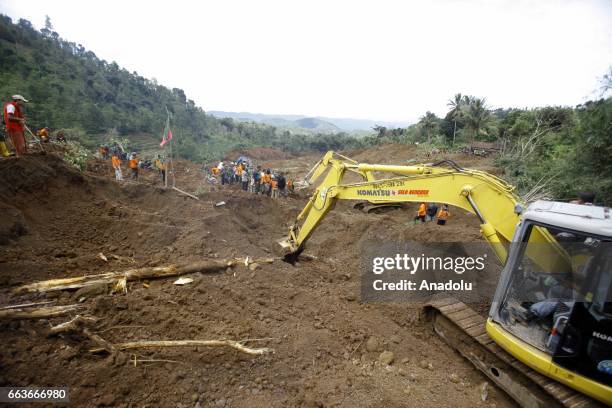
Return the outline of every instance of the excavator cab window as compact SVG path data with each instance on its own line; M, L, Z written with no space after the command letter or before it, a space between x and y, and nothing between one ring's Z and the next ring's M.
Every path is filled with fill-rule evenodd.
M527 343L550 355L555 363L607 384L612 382L612 302L612 259L611 242L590 234L533 224L525 229L524 237L517 251L508 286L502 299L499 315L506 330ZM553 242L535 242L530 238L537 227L555 238ZM533 255L544 253L565 258L564 262L543 262ZM564 265L569 265L563 270L547 270L541 265ZM555 253L542 246L556 246Z
M526 230L518 251L518 257L514 265L507 290L503 299L500 314L506 328L518 337L539 349L551 354L556 351L562 335L565 331L576 303L594 300L593 283L602 273L602 246L599 238L578 232L532 224ZM536 228L554 237L556 242L534 242L532 233ZM534 255L544 253L564 258L564 262L537 262ZM571 337L568 333L564 347L570 352L572 347ZM565 265L565 267L546 269L545 265ZM605 301L604 308L609 307ZM553 245L555 250L550 250Z

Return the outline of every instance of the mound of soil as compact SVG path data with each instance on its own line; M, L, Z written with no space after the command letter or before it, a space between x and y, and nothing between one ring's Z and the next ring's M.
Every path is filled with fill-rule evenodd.
M463 240L478 239L477 219L461 213L443 230L432 224L404 227L414 211L411 207L383 215L363 214L341 202L312 237L306 251L317 259L292 266L281 261L260 265L254 270L241 266L216 275L195 274L191 285L177 286L169 279L130 283L127 294L91 294L83 302L86 312L100 319L94 331L112 343L138 340L233 339L265 339L248 344L275 348L275 354L253 357L232 350L196 348L138 351L113 357L90 354L91 342L78 334L47 336L49 324L59 324L68 318L0 323L0 386L69 386L71 406L234 407L273 406L441 406L466 407L511 404L502 393L491 389L487 402L481 402L480 386L486 379L433 334L428 324L419 320L420 305L359 303L360 244L364 238L439 240L455 235ZM306 200L293 198L277 200L245 193L232 186L202 194L198 201L144 181L118 183L112 180L104 162L83 174L65 164L60 158L50 154L0 160L0 207L4 215L0 229L0 304L50 300L58 304L70 304L82 300L79 293L68 292L10 297L7 290L17 284L43 279L86 275L135 267L186 263L207 259L269 256ZM134 358L165 361L134 363ZM110 259L106 263L96 255L101 252ZM220 200L227 205L215 207Z

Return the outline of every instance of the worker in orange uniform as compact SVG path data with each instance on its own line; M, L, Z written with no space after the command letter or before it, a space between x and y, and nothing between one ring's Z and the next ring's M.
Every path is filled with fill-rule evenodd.
M121 161L119 158L118 152L114 151L111 160L112 166L115 172L115 176L117 181L121 181L123 180L122 176L121 165Z
M18 156L22 156L27 153L27 149L24 132L24 128L25 118L22 111L23 103L29 102L22 95L12 95L12 102L5 104L4 109L4 119L8 135Z
M9 157L11 154L8 149L6 143L6 138L3 130L0 129L0 156L3 157Z
M235 179L237 182L241 182L242 180L242 176L243 170L242 163L238 163L235 168Z
M129 168L131 169L132 173L132 177L133 181L138 179L139 168L138 164L139 161L136 153L133 153L130 160L129 161Z
M427 211L427 207L425 203L426 202L421 202L419 205L417 212L417 214L414 220L416 222L417 220L421 220L421 222L425 222Z
M163 159L161 155L158 155L156 160L155 161L155 165L161 178L161 182L165 184L166 176L166 164Z
M445 225L447 220L450 216L450 213L447 205L443 205L439 211L437 217L437 224L440 225Z
M37 132L38 137L40 138L41 142L46 143L50 142L49 141L49 130L46 126L45 128L39 129Z
M272 177L270 169L267 169L263 174L261 178L262 194L264 194L270 196L271 192L271 185Z
M273 175L270 182L271 190L271 198L275 199L279 197L279 193L278 182L277 178Z

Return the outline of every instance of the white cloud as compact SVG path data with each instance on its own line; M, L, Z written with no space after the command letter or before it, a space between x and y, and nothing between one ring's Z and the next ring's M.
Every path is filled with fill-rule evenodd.
M498 107L578 104L597 87L597 80L612 63L612 5L606 1L551 0L517 1L452 0L423 2L395 1L255 1L242 0L149 2L116 0L80 2L65 0L4 0L0 11L14 18L25 17L41 28L47 13L62 37L82 44L99 56L168 86L181 88L204 109L400 120L413 120L428 110L444 115L447 101L456 92L486 97L490 104Z

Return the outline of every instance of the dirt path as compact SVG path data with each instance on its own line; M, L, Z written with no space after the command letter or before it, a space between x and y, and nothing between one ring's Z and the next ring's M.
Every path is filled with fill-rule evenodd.
M172 279L131 283L127 295L90 294L83 303L89 312L101 319L96 329L108 341L175 339L272 339L250 345L273 347L276 353L257 358L222 349L186 349L141 351L116 359L88 353L92 343L77 335L46 336L48 321L0 323L0 386L70 386L71 406L250 407L256 406L431 407L512 406L503 394L493 389L483 403L480 390L484 377L434 335L426 322L419 320L419 305L360 303L359 298L359 259L362 238L433 240L456 235L464 240L478 240L478 222L467 214L458 214L443 232L433 224L405 226L412 213L409 209L381 215L362 214L341 204L313 236L306 251L318 259L294 266L281 262L261 265L253 271L241 266L218 275L195 275L193 284L181 287L172 284ZM150 266L238 256L269 256L290 221L306 202L302 197L275 201L230 188L212 188L199 202L153 185L156 173L144 174L142 183L114 183L102 163L95 163L84 176L52 155L0 160L0 203L4 214L13 214L0 225L0 304L49 299L63 305L77 301L84 294L67 293L9 298L5 290L16 284L42 279L104 272L136 266ZM267 160L269 166L303 167L316 157ZM193 191L202 184L196 165L184 164L191 169L181 181ZM394 352L394 362L390 365L378 362L382 351ZM178 361L132 364L133 354L142 359L161 359ZM120 260L101 261L98 253L119 255ZM372 163L386 152L371 151ZM214 207L214 202L227 201L224 207ZM67 319L57 318L51 321L54 325ZM368 153L362 152L357 155L362 161Z

